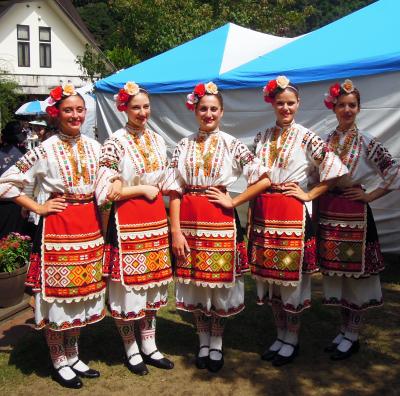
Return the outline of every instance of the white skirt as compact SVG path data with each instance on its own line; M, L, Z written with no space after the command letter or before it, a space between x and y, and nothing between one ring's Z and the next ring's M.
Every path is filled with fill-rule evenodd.
M354 310L363 310L379 306L383 304L382 292L379 275L372 275L366 278L357 278L333 275L334 276L323 276L324 305L335 305Z
M297 286L284 286L276 284L272 284L258 279L256 280L257 294L257 304L262 305L266 302L270 304L274 301L281 303L284 310L290 313L298 313L310 307L311 305L311 274L303 273L300 281Z
M34 312L35 318L36 329L48 328L55 331L61 331L73 328L85 327L87 324L94 323L102 319L105 315L105 293L91 299L85 300L78 302L48 302L43 299L40 292L35 293L35 308Z
M109 290L109 305L112 316L117 319L128 320L126 321L139 319L144 317L147 310L156 310L168 304L168 285L162 285L140 290L136 290L132 288L126 287L118 281L110 281L108 282Z
M176 305L178 309L191 312L196 311L200 311L209 316L213 314L223 317L233 316L244 309L244 280L242 276L236 278L234 285L231 287L217 287L197 286L191 283L187 284L177 282L175 287L176 289Z

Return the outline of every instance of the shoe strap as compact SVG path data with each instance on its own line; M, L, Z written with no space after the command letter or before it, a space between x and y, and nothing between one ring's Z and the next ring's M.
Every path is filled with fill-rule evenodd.
M210 354L212 352L218 352L222 355L223 355L223 351L221 349L217 349L214 348L210 349L209 350Z
M62 368L68 367L73 367L68 365L69 364L64 364L66 365L63 365L55 369L58 373Z
M296 345L285 341L281 341L285 344L291 346L294 348L295 348L299 345L297 343Z
M71 365L69 366L72 368L74 368L75 365L80 362L80 359L79 359Z
M347 337L346 338L344 335L343 340L347 340L348 341L352 344L353 344L358 340L352 340Z
M160 351L157 350L159 349L156 349L148 355L145 355L150 358L151 356Z
M203 345L199 347L199 351L204 348L209 348L209 345Z
M130 355L127 357L128 361L133 357L136 356L141 355L140 352L135 352L137 353L134 353Z
M285 343L285 341L279 338L277 338L276 341L283 343Z

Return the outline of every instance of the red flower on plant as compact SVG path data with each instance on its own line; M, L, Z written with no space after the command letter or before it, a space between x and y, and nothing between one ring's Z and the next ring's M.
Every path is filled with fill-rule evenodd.
M193 92L195 92L193 93L199 97L203 97L204 96L206 91L205 86L204 84L197 84L195 88Z
M331 85L329 92L332 97L338 97L340 93L340 90L341 88L339 83L338 83Z
M127 109L127 105L123 103L118 105L117 104L117 109L121 112L126 111Z
M53 89L50 93L50 96L56 101L57 101L61 100L63 92L63 90L61 86L57 86L57 87Z
M59 110L54 106L47 106L46 108L46 112L50 117L54 118L58 117L59 113Z

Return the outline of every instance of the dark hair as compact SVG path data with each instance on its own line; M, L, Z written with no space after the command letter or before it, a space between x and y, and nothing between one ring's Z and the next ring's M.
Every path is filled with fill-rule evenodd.
M222 94L218 91L218 93L214 94L208 93L206 92L203 97L200 98L196 104L195 105L195 109L197 109L198 105L200 102L202 98L207 95L208 96L215 96L218 100L222 110L223 110L224 107Z
M349 93L343 90L343 88L342 87L338 96L337 99L342 96L346 96L352 94L354 94L356 98L358 106L359 110L360 109L360 105L361 101L360 94L359 90L357 88L353 88L352 92ZM333 107L334 109L335 107L337 102L336 102Z
M9 121L1 132L1 134L2 142L8 144L17 146L20 145L25 142L26 138L18 121Z

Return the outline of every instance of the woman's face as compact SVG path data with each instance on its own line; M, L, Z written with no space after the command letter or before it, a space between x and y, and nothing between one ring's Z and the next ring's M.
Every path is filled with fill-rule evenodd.
M219 127L220 121L223 115L223 110L219 101L218 97L214 95L204 95L197 104L195 110L195 114L200 130L207 132L211 132Z
M147 94L141 92L131 98L127 105L126 113L128 118L128 124L133 127L139 129L144 129L150 116L150 102L149 98Z
M334 110L340 127L344 129L348 129L354 126L356 119L356 117L360 110L356 96L353 92L349 94L339 96L335 105Z
M74 136L80 133L80 129L85 119L86 111L85 104L82 98L77 95L73 95L65 99L60 103L59 108L59 114L58 118L59 122L59 127L62 132L69 135Z
M275 113L277 124L282 127L288 125L292 122L297 111L299 106L299 100L295 93L292 90L287 89L277 94L274 99L272 103Z

